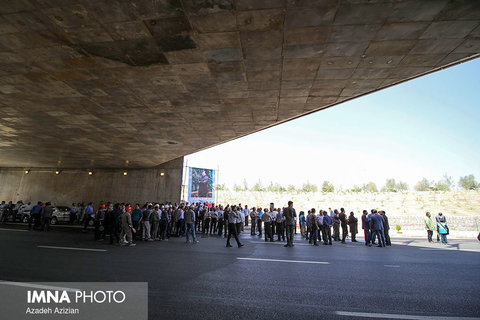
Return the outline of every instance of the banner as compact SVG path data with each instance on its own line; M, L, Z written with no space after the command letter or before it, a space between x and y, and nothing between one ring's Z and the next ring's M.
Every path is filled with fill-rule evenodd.
M190 203L195 203L199 202L204 203L215 203L215 170L209 169L189 167L189 178L188 201Z

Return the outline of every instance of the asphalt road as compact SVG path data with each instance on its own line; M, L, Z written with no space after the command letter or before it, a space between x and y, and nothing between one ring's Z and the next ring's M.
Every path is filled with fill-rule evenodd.
M267 243L255 236L242 235L244 247L225 248L225 240L217 237L201 238L199 244L185 244L185 238L173 238L166 242L139 242L136 247L119 247L93 241L93 234L58 228L52 232L20 231L24 226L0 226L0 280L24 282L83 281L146 281L149 285L149 319L362 319L373 318L418 319L456 319L451 317L480 318L480 243L476 241L454 241L448 247L437 244L428 245L423 239L393 239L395 245L385 248L367 247L361 242L316 247L310 246L303 240L297 238L295 248L284 248L282 243ZM106 250L98 251L64 250L37 246L65 247Z

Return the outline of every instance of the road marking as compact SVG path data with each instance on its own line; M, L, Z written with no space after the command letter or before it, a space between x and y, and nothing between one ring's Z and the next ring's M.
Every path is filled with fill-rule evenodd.
M397 268L401 266L399 265L384 265L384 267L386 267Z
M1 231L17 231L24 232L28 232L28 230L16 229L10 229L4 228L0 228Z
M329 262L313 261L308 261L290 260L271 259L252 258L236 258L239 260L257 261L276 262L298 263L315 264L330 264Z
M53 249L70 250L89 251L100 252L104 252L108 250L104 249L96 249L86 248L68 247L50 246L39 245L36 247L42 248Z
M442 248L418 248L421 250L442 250Z
M75 292L79 290L79 289L70 288L60 287L45 285L30 283L18 282L6 281L0 280L0 285L5 285L23 287L31 288L46 289L62 290L66 291Z
M393 314L371 313L354 312L340 311L336 311L336 315L355 317L374 318L395 319L418 320L428 320L432 319L441 320L480 320L480 318L470 317L459 317L437 316L438 315L432 316L423 316L413 315Z

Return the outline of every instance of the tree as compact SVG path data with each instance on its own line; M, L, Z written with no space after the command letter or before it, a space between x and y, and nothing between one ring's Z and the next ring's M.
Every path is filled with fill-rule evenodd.
M243 182L243 190L246 191L248 190L248 185L246 179L244 179Z
M296 189L294 185L293 184L289 184L287 187L287 191L290 193L292 193L296 191Z
M276 183L270 182L269 186L267 188L268 191L273 192L281 192L281 189L285 189L286 188L282 188L279 183Z
M233 189L236 193L237 192L244 191L240 185L234 184Z
M265 191L265 188L260 180L258 180L253 186L251 189L251 191L259 191L257 192Z
M365 192L378 192L378 190L376 184L372 182L369 182L369 183L365 185L365 183L362 187L362 190Z
M404 182L399 181L398 183L392 178L386 180L386 184L385 185L382 189L382 191L386 192L390 192L405 191L409 189L408 184Z
M363 189L360 187L356 185L354 185L350 191L353 192L357 193L362 192Z
M418 191L427 191L431 189L430 187L431 183L425 178L424 178L418 182L414 187L415 190Z
M222 191L227 191L229 190L227 186L224 184L218 184L216 188L217 190Z
M475 175L471 174L470 175L462 177L460 177L459 181L459 185L462 189L467 190L474 190L479 188L480 186L476 181L474 176Z
M446 174L443 177L443 179L436 182L434 186L434 190L439 191L450 191L452 186L453 186L453 181L451 177Z
M409 188L408 184L405 182L399 181L395 186L397 191L407 191Z
M267 188L267 191L271 192L275 192L278 190L274 187L276 186L272 183L274 182L270 182L270 183Z
M323 193L334 192L335 190L334 185L327 181L324 181L322 185L322 191Z
M382 187L382 191L387 192L397 192L396 188L396 184L395 179L391 178L392 179L387 179L384 187Z
M300 191L305 193L316 192L318 191L318 189L317 185L313 184L312 184L307 181L307 183L304 183Z

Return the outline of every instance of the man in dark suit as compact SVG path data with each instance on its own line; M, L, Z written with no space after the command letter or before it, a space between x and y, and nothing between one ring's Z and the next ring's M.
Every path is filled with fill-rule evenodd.
M387 246L391 246L391 240L389 234L389 229L390 229L389 225L388 218L383 210L379 212L383 219L384 231L385 242Z
M293 202L289 200L288 205L288 206L284 211L285 220L286 228L287 244L283 246L286 247L292 247L294 246L293 241L294 229L296 226L295 217L296 219L296 212L294 208L293 207Z
M340 211L339 217L341 225L342 231L342 236L341 243L343 244L347 243L345 242L348 232L348 226L346 214L344 208L341 208L341 213Z
M364 231L365 245L367 246L371 246L371 232L370 234L371 222L369 216L368 218L368 214L367 210L363 210L362 219L362 228Z
M376 213L377 211L375 209L371 209L371 211L369 215L368 213L368 217L370 220L370 241L372 245L376 245L376 241L375 234L373 232L373 228L372 215Z
M373 233L373 237L377 236L378 238L378 247L385 247L385 239L384 234L383 217L376 212L374 212L371 216Z

